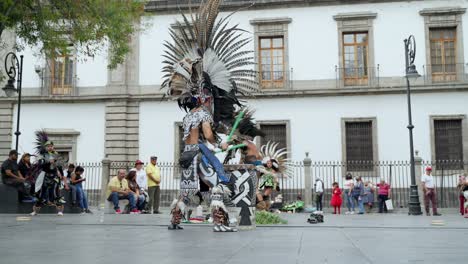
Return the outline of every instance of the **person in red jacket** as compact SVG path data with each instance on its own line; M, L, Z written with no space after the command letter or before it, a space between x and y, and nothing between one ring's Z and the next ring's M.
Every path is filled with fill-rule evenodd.
M332 193L331 204L334 208L334 210L333 214L337 214L337 210L339 215L341 212L341 208L342 200L341 196L342 192L337 182L334 182L332 186Z

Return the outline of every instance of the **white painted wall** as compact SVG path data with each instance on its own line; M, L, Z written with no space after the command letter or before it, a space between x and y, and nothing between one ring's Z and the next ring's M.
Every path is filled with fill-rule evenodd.
M100 103L62 104L56 104L49 103L45 104L22 104L21 111L19 152L34 152L35 131L39 129L72 129L81 132L77 139L77 156L76 160L82 162L98 162L102 160L104 156L105 118L105 105ZM15 114L13 118L14 121L12 135L16 129L16 115L17 111L15 107L14 112ZM12 147L14 148L15 138L13 135Z
M233 24L239 23L241 28L253 32L253 26L248 22L252 19L282 17L289 17L293 19L289 27L289 66L294 68L294 79L301 80L335 79L335 65L338 65L338 42L337 23L332 17L338 13L361 12L369 11L378 13L374 23L375 65L380 64L380 77L402 76L404 69L404 51L403 40L411 34L415 36L418 47L417 51L416 63L418 70L422 73L422 67L425 63L425 52L424 19L418 12L424 8L447 7L468 7L468 2L463 0L439 0L437 1L418 1L372 4L361 4L313 7L279 9L243 11L236 13L231 20ZM146 32L141 36L140 43L140 84L144 85L161 84L161 70L162 53L165 49L161 41L170 39L167 29L176 19L178 15L159 15L145 17L142 23L149 25ZM463 14L464 36L468 37L468 14ZM464 41L464 45L468 51L468 41ZM245 48L253 50L253 43ZM219 16L224 17L228 13L223 13ZM468 56L467 51L464 56Z
M77 54L76 72L77 80L76 86L80 87L86 87L105 86L107 83L107 55L105 52L101 52L92 57L88 57L83 54ZM18 55L24 55L23 72L23 83L22 81L23 88L34 89L39 89L41 85L41 80L39 76L35 71L35 65L38 65L43 68L47 68L45 58L40 52L39 47L34 47L26 46Z
M39 89L41 85L41 80L39 76L35 71L35 65L40 65L38 66L45 67L45 62L44 58L40 53L39 47L32 47L26 46L24 50L16 55L24 55L23 64L23 74L22 87L29 89Z
M242 11L237 13L231 18L232 23L239 23L241 28L253 32L253 26L248 22L252 19L261 18L288 17L292 18L292 22L289 26L289 66L294 68L294 80L310 80L335 79L335 65L338 65L338 44L337 24L333 16L340 13L372 11L378 14L374 22L375 64L380 64L380 77L402 76L403 72L404 57L403 40L411 34L415 36L418 46L416 62L419 71L422 72L422 67L425 63L424 18L419 15L419 11L425 8L456 6L468 8L468 2L463 0L438 0L436 1L417 1L371 4L361 4L277 9ZM139 77L141 85L157 85L161 83L162 54L164 50L163 41L169 39L168 29L179 15L159 15L152 16L146 16L141 19L146 30L140 34L140 70ZM80 55L77 65L77 86L82 87L104 86L107 82L107 56L104 52L92 58ZM20 53L25 55L23 88L36 88L40 86L40 80L34 69L34 65L44 65L44 58L38 54L38 48L27 47ZM468 14L463 14L464 37L468 36ZM254 49L253 42L244 49ZM464 41L465 50L468 50L468 41ZM468 62L468 51L464 54ZM225 16L229 13L222 13L221 17Z
M106 52L101 52L92 57L88 57L83 54L78 54L77 57L76 71L77 79L77 87L94 87L105 86L107 83L108 69L107 67L108 61Z
M178 109L177 102L173 101L165 102L156 101L156 102L140 102L139 138L140 158L146 161L150 156L154 155L158 156L158 161L174 161L175 141L175 122L181 122L185 114L183 111Z
M177 15L159 15L155 16L146 16L141 19L141 23L145 26L145 31L142 32L140 36L140 51L139 84L141 85L162 84L162 61L165 59L161 56L164 54L165 47L163 45L163 40L169 40L170 35L169 34L168 29L172 23L175 23Z
M266 99L250 100L249 104L256 110L255 119L261 121L289 120L290 124L292 160L302 160L306 152L310 152L311 159L328 161L337 160L342 160L341 118L360 117L377 117L377 123L379 160L409 160L409 154L407 109L406 95L394 95L302 98L284 99ZM178 110L175 102L142 102L140 112L140 154L142 158L154 155L159 156L161 161L172 161L174 156L175 132L174 123L182 120L184 113ZM419 150L422 158L431 160L430 126L429 115L456 115L461 114L468 115L466 104L468 97L468 93L432 93L430 94L413 94L413 104L414 142L415 150Z

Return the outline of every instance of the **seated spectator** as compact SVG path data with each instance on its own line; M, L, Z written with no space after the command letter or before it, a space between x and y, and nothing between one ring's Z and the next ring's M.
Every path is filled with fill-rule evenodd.
M134 193L129 189L128 183L126 179L125 180L126 172L124 169L120 169L117 176L113 177L109 182L106 194L107 200L113 203L116 214L121 214L122 212L119 206L119 200L123 200L125 199L129 201L130 210L132 215L138 213L136 206Z
M146 174L146 172L144 168L144 164L141 160L137 160L135 163L135 168L131 169L131 171L135 171L136 173L136 181L139 187L139 195L144 195L145 198L148 197L148 178ZM143 208L142 209L142 213L149 213L149 211L146 207L147 203L145 203L145 207Z
M17 165L18 154L16 150L10 150L8 159L3 162L1 168L1 174L3 183L7 185L11 186L17 189L20 195L21 202L36 202L33 198L29 196L29 192L27 188L26 180L23 176L19 170L18 163Z
M71 163L68 166L67 173L66 178L67 176L67 181L69 185L71 194L72 202L72 206L76 206L77 205L76 200L77 202L77 193L75 185L71 184L71 177L75 170L75 165Z
M75 186L77 196L79 203L79 205L82 210L82 214L89 213L89 214L93 213L89 210L87 200L86 194L84 192L82 184L86 179L82 176L84 172L84 168L80 166L76 167L76 168L74 173L72 173L71 180L71 184Z
M24 178L27 179L30 177L31 177L31 164L30 159L31 155L28 153L24 153L21 158L21 159L18 163L18 168Z
M127 175L126 179L128 183L129 189L134 193L137 206L137 208L140 212L144 209L145 205L145 196L140 192L140 188L136 180L137 173L133 170L131 170Z
M32 166L30 160L31 155L28 153L24 153L21 158L21 159L18 164L18 169L21 174L25 179L25 183L26 191L28 192L28 196L32 196L33 193L30 191L35 189L32 183L34 179L33 180L32 171Z

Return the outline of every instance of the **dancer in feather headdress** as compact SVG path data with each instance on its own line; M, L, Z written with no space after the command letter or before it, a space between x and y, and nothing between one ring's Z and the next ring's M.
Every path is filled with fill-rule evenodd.
M287 176L291 175L291 171L287 157L287 152L285 148L281 149L277 149L279 143L268 142L266 145L262 146L261 150L261 154L263 158L263 166L258 166L257 169L260 173L257 195L257 210L269 210L271 204L270 200L273 190L280 191L278 178Z
M166 48L163 72L165 73L162 87L167 90L167 94L177 100L179 107L188 113L183 120L183 139L185 147L179 162L182 168L181 187L182 195L191 196L199 191L199 178L211 188L218 184L233 185L225 173L223 165L216 157L213 152L227 149L231 139L221 143L216 131L231 131L235 125L236 115L235 111L242 106L236 95L249 95L259 91L255 78L255 72L251 69L253 62L252 51L245 51L241 49L249 43L251 39L242 37L243 30L236 25L230 26L228 22L230 15L224 18L218 18L221 0L209 0L201 3L199 8L194 14L191 9L189 15L181 14L183 20L175 22L179 31L169 28L173 43L166 41ZM199 167L203 165L210 167L216 179L207 179L206 175L199 172Z
M35 192L38 200L34 206L31 215L37 215L43 206L48 205L56 206L59 216L62 216L65 202L65 198L61 195L62 181L66 190L69 188L66 180L63 174L62 166L64 165L60 158L59 154L55 151L53 142L49 140L49 139L45 131L36 131L36 154L38 158L33 170L36 176Z

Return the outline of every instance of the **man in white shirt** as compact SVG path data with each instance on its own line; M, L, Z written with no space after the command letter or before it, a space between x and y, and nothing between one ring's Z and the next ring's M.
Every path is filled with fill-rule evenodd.
M315 181L316 181L314 185L315 186L315 190L316 196L315 195L316 201L316 205L317 211L322 212L323 208L322 202L323 198L324 188L324 183L320 177L317 177Z
M431 175L432 171L432 167L427 167L426 170L426 174L422 176L421 181L424 194L424 198L426 214L428 216L430 216L429 201L431 202L433 210L433 214L434 216L438 216L442 215L437 212L437 200L434 177Z

